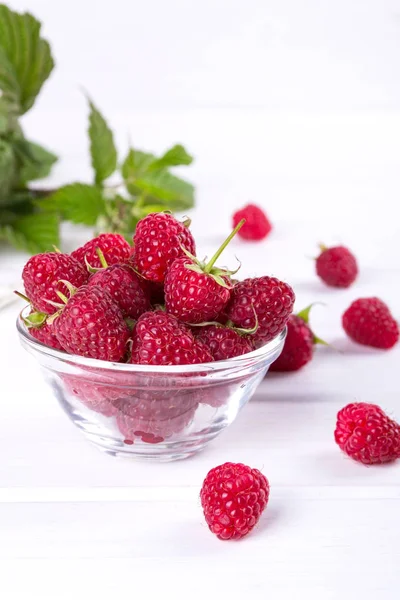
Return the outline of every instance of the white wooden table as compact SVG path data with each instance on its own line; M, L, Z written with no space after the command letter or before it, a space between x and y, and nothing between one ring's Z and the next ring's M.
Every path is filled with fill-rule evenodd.
M313 363L297 374L269 376L235 423L200 455L182 462L163 464L134 462L105 456L89 444L67 419L42 380L35 363L19 346L14 324L18 303L0 311L1 418L0 432L0 596L12 600L16 598L64 600L73 598L158 597L167 593L176 598L198 597L335 599L372 598L387 600L397 599L400 582L400 464L369 468L355 463L340 453L333 440L336 413L343 405L354 400L378 403L400 420L400 380L398 375L400 346L389 352L374 351L348 343L340 327L340 314L356 296L380 294L399 315L398 288L400 265L394 263L390 246L380 248L380 262L389 266L382 270L367 253L367 242L355 233L354 244L361 257L362 274L356 287L346 291L331 291L319 284L313 273L313 263L305 256L313 251L305 235L284 224L267 243L257 246L235 243L229 254L239 254L247 268L243 274L264 272L266 268L293 283L298 297L297 309L314 300L325 302L327 307L315 307L312 322L319 335L332 343L336 349L318 349ZM263 470L271 484L270 502L256 530L240 543L221 542L208 531L199 502L199 489L209 468L226 461L240 461ZM3 284L15 282L24 256L2 251L1 262ZM205 240L202 249L210 252L215 240Z

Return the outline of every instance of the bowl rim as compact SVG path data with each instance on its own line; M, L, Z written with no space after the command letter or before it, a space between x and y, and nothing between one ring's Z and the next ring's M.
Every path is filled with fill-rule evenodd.
M257 363L266 360L269 356L273 355L278 348L283 345L287 332L286 326L278 335L263 346L251 352L227 360L204 363L184 365L169 365L165 366L157 365L141 365L130 363L118 363L97 359L84 357L51 348L43 344L30 335L28 329L23 321L24 313L31 309L30 305L26 305L17 316L16 325L20 337L24 344L34 351L42 355L49 356L57 360L83 367L95 368L99 370L110 371L125 373L167 373L171 374L186 373L192 372L197 374L202 371L214 372L216 371L230 369L234 367L239 368L246 366L249 363Z

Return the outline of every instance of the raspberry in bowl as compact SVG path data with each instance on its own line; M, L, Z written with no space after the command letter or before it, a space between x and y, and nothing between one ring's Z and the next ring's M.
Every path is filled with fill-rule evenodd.
M200 450L235 419L282 350L288 321L296 298L290 286L273 277L264 276L239 282L231 277L237 273L217 266L216 262L227 245L244 224L241 220L210 259L200 260L195 254L195 241L189 229L190 219L180 222L168 213L150 213L137 225L133 249L126 240L115 234L102 234L67 256L59 252L42 254L32 258L22 273L26 295L16 292L29 304L18 318L17 327L23 347L35 356L54 394L72 421L94 443L109 454L165 460L184 458Z
M183 365L147 365L127 363L116 363L75 355L44 345L29 333L29 329L23 320L29 316L31 308L27 306L17 320L17 327L22 345L38 362L48 384L67 415L89 440L102 450L111 455L165 461L187 458L201 450L235 420L238 414L251 397L272 363L278 358L284 344L285 330L263 346L250 352L227 360Z

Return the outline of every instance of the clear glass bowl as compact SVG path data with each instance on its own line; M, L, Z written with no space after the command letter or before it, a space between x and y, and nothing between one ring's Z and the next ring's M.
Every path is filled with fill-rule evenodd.
M22 345L39 363L45 378L62 407L72 421L90 441L109 455L161 460L171 460L185 458L201 450L235 419L239 412L251 397L270 366L280 354L285 339L286 331L258 350L229 360L197 365L157 367L114 363L67 354L42 345L30 335L21 317L30 314L27 306L17 320L17 327Z

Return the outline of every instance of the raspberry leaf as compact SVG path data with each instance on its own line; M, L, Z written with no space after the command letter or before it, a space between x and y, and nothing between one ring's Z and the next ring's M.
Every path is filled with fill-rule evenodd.
M179 144L175 145L167 151L160 158L153 161L149 166L149 170L154 170L161 169L174 166L183 165L190 165L193 161L193 157L186 152L185 148Z
M52 71L54 64L48 42L40 37L41 24L29 13L20 14L13 11L4 5L0 5L0 87L7 98L18 104L20 114L24 113L33 105L34 101L42 86Z
M57 161L57 157L49 151L36 143L24 140L26 153L24 158L22 160L22 164L19 173L19 184L23 186L26 182L38 179L42 179L48 176L54 163Z
M14 220L12 224L0 226L0 238L9 242L19 249L27 251L33 254L50 251L54 243L59 244L59 219L57 214L53 213L35 213L23 216Z
M89 126L90 152L92 160L92 164L95 174L95 183L100 184L111 175L113 174L117 166L117 152L115 146L112 132L108 126L103 116L89 98L90 113L89 116Z
M58 211L64 219L80 224L91 226L95 225L100 215L105 213L106 209L105 200L101 190L97 187L81 183L73 183L60 188L48 198L40 201L40 206L45 209Z

